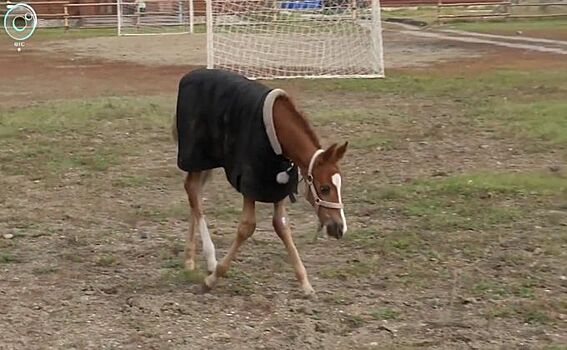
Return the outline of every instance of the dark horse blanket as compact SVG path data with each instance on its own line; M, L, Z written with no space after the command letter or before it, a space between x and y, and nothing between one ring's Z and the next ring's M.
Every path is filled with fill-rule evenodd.
M276 91L264 85L228 71L209 69L199 69L186 74L179 83L176 117L178 137L178 168L188 172L201 171L220 167L224 168L227 179L234 188L245 196L261 202L277 202L296 192L298 178L297 169L283 156L273 128L272 115ZM280 172L287 172L289 178L288 182L275 180Z

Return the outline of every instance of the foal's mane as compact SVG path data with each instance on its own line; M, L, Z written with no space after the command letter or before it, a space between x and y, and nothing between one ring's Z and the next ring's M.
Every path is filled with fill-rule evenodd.
M321 148L321 145L318 137L308 120L304 113L298 109L292 99L287 95L283 95L279 96L283 102L288 104L292 113L300 123L303 129L316 146L316 147Z

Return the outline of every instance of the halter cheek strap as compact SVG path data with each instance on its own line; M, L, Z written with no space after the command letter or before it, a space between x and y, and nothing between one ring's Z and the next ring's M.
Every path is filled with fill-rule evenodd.
M308 171L306 179L305 179L308 185L315 202L315 207L318 209L320 206L333 209L343 209L343 205L341 200L339 196L339 202L330 202L322 200L319 196L315 188L314 183L314 179L312 173L313 168L316 160L318 156L324 152L324 150L320 149L313 154L309 164Z

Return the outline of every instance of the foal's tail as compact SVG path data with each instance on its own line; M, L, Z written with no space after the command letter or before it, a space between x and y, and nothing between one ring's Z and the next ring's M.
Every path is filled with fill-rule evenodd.
M177 123L177 119L175 114L173 117L171 129L173 139L176 143L178 140L178 136Z

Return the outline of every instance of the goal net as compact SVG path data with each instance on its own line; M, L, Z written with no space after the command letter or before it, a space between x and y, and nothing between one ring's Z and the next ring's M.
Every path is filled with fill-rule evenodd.
M283 0L206 0L207 14L207 64L209 68L219 68L234 71L251 78L264 79L300 77L304 78L345 77L384 77L381 21L379 0Z
M193 0L117 0L117 21L118 35L145 35L168 34L180 34L193 32Z

